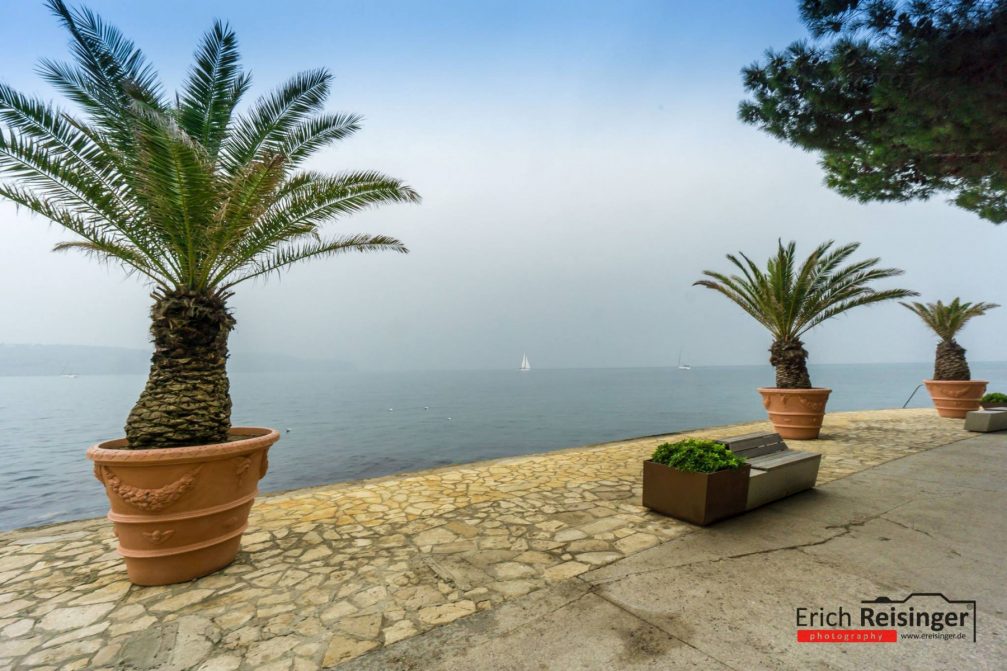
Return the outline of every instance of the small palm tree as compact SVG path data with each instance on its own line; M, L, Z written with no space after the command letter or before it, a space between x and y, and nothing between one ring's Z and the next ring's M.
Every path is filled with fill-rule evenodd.
M1000 306L996 304L980 302L976 303L962 302L956 297L947 305L940 301L925 304L919 302L903 303L901 304L920 317L926 325L932 329L940 339L936 349L935 364L933 379L947 381L966 381L971 379L971 373L965 355L967 351L956 342L955 337L972 318L984 315L988 311Z
M801 340L803 334L825 321L858 306L918 295L912 291L901 289L874 290L870 285L876 281L902 275L902 270L891 268L876 268L878 257L842 265L859 248L859 242L833 248L833 240L822 244L798 267L794 241L785 245L779 241L777 254L769 259L764 270L743 253L739 253L740 258L730 254L726 257L741 273L729 275L711 271L703 271L708 278L694 283L715 290L726 296L769 330L773 338L770 362L776 369L776 388L795 389L812 388L806 364L808 355Z
M227 338L235 323L226 305L236 284L282 271L300 261L355 251L407 251L400 241L383 235L320 236L321 224L369 207L396 202L418 202L418 194L400 181L369 170L328 175L300 168L309 156L360 129L359 115L323 113L332 77L325 69L302 72L243 111L237 109L252 80L241 68L235 32L219 21L202 38L182 90L169 97L140 49L88 9L70 10L63 0L48 0L47 4L70 34L73 62L42 61L40 74L82 110L78 116L0 84L0 150L0 168L9 179L0 183L0 195L72 232L77 239L56 245L56 251L77 251L119 264L153 284L152 333L154 349L149 379L125 426L129 447L136 449L226 441L230 424L231 403L226 372Z

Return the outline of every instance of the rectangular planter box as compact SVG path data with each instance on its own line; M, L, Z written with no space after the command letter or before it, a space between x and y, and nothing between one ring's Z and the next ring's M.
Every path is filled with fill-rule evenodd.
M664 514L703 526L745 512L748 494L751 467L747 464L739 468L711 473L701 473L681 471L646 459L643 465L643 506Z

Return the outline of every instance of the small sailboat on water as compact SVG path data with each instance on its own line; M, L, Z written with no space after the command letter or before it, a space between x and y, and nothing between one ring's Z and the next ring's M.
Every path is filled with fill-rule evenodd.
M691 370L691 365L682 362L682 352L680 348L678 360L678 366L677 366L679 370Z
M525 355L524 353L519 369L522 372L526 372L531 370L530 364L526 353Z

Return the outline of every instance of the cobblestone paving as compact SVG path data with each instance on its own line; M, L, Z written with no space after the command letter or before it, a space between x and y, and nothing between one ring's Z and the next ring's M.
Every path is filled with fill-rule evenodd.
M107 521L89 520L0 534L0 668L230 670L284 671L327 667L619 559L696 529L640 508L641 462L665 438L648 438L290 492L258 500L237 562L217 574L185 584L165 587L135 587L127 583ZM824 453L820 484L890 460L968 437L960 421L939 419L931 409L829 414L821 441L790 442L791 446ZM762 422L687 433L692 436L723 437L770 428Z

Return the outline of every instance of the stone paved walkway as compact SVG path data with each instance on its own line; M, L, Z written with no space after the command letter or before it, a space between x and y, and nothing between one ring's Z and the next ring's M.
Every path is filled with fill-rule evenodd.
M696 527L651 513L639 506L641 462L665 437L653 437L304 490L262 498L256 503L238 560L222 572L184 585L138 588L127 583L107 521L89 520L0 534L0 668L289 670L325 668L633 554L694 531ZM939 419L932 410L895 410L829 414L821 440L791 445L824 453L820 484L891 460L966 438L960 421ZM691 432L687 435L724 437L769 428L765 422Z

